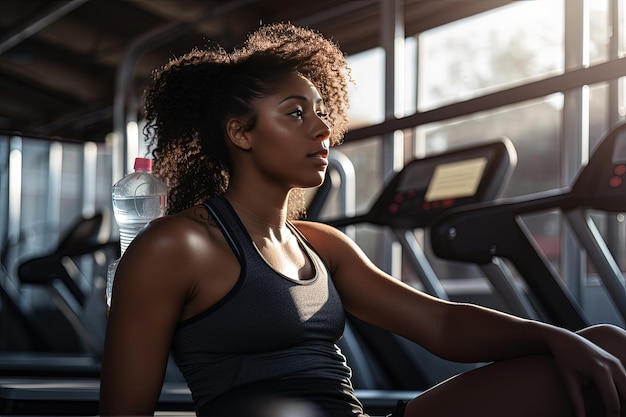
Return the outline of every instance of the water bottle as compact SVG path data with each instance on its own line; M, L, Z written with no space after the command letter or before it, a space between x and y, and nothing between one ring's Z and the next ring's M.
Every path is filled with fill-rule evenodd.
M121 255L123 255L130 243L143 228L152 220L165 215L167 200L167 187L165 183L157 178L152 173L152 160L147 158L136 158L133 172L127 175L113 185L112 190L112 202L114 216L119 229ZM106 293L108 306L110 306L113 281L119 259L111 263L108 268Z

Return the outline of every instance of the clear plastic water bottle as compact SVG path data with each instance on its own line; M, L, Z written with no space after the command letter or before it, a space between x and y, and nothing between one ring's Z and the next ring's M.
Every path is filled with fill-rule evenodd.
M119 229L121 255L123 255L130 243L143 228L152 220L165 215L167 203L167 185L152 174L152 160L147 158L135 158L134 171L115 183L112 188L112 200L114 216ZM110 306L112 288L115 273L119 259L110 264L108 269L106 293L108 306Z

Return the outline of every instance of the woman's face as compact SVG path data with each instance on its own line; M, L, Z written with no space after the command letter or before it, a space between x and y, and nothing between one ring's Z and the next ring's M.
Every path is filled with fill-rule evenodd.
M251 155L257 170L269 180L291 188L306 188L318 186L323 182L328 162L329 139L331 132L326 116L322 99L316 88L308 79L296 74L290 74L280 85L274 95L254 100L253 105L258 116L254 128L248 131Z

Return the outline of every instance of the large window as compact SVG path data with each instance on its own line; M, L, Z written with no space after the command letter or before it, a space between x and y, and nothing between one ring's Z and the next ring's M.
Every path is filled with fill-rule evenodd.
M543 0L539 1L521 1L417 34L407 34L405 70L408 78L396 83L401 95L416 101L407 105L408 116L384 120L384 50L378 48L351 58L357 85L353 93L353 130L372 125L382 126L376 136L345 144L341 149L355 162L358 208L361 212L369 207L382 187L389 150L385 143L394 133L381 134L385 125L407 120L401 131L405 142L403 160L426 156L471 144L476 144L505 136L513 142L518 158L516 169L501 193L503 199L567 187L611 126L624 119L626 102L624 71L611 75L595 69L622 58L626 53L626 0L598 0L588 1ZM564 218L558 211L549 210L522 218L535 237L540 248L559 272L566 275L568 285L577 280L589 284L594 282L594 266L577 260L576 250L567 244L571 233ZM624 269L624 216L619 213L594 213L593 218ZM377 233L363 233L356 238L377 261L389 243ZM445 279L461 275L457 265L447 265L440 271ZM577 295L584 306L599 302L595 295ZM402 266L401 278L410 281L412 273ZM600 315L591 319L612 321L600 312L592 312ZM420 235L423 245L427 248L426 235ZM468 269L465 276L473 276L477 273ZM566 87L553 88L557 83Z
M564 9L562 0L543 0L522 2L459 21L419 34L419 52L418 107L422 112L451 102L464 100L527 81L560 73L563 69L564 32L563 21Z

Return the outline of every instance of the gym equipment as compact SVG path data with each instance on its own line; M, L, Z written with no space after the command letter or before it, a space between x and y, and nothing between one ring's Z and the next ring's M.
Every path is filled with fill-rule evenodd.
M538 300L550 322L576 331L589 324L580 305L565 285L562 279L540 250L520 216L527 213L556 209L564 213L592 259L597 264L600 276L619 310L626 317L626 296L622 273L614 262L591 221L583 215L584 211L594 209L609 212L625 211L626 202L626 124L620 124L609 131L596 149L589 161L579 172L572 186L545 192L481 203L451 210L435 221L431 228L431 244L436 255L445 259L484 264L491 262L496 257L508 259L520 273L532 295Z
M90 217L77 219L52 253L27 260L19 265L17 275L23 285L33 285L42 287L51 294L52 299L68 321L87 351L99 354L101 353L106 323L104 316L103 296L95 281L99 277L105 277L108 264L119 253L119 243L110 240L111 222L110 215L105 212L99 212ZM85 292L80 284L81 270L74 260L87 255L93 270Z
M408 259L418 276L426 292L443 299L449 298L429 263L414 233L415 228L427 229L434 220L452 208L494 199L509 178L517 162L516 152L510 140L503 137L479 145L468 146L428 157L411 161L386 184L371 208L364 214L322 221L338 228L367 223L390 229L403 247L403 255ZM458 372L477 365L457 364L436 357L414 343L348 316L346 330L340 346L353 370L354 385L363 384L379 388L413 390L425 389ZM500 276L489 277L498 290L504 293L515 291L507 282L500 281ZM330 193L324 190L324 197Z

